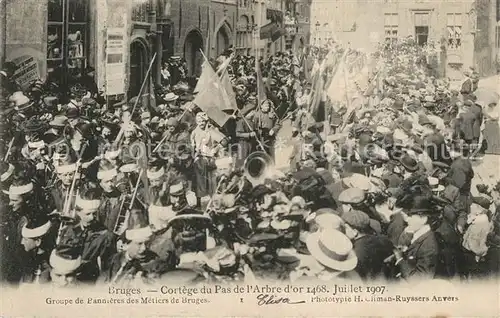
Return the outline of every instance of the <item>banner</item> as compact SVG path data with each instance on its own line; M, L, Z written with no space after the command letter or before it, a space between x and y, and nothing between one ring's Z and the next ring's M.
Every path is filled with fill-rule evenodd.
M262 40L267 39L270 39L273 35L278 29L278 27L276 23L272 22L270 23L265 25L260 28L260 32L259 32L261 41Z
M202 66L202 73L199 80L203 79L202 84L197 87L199 91L192 102L205 112L210 119L211 119L221 127L225 125L230 116L222 110L231 110L235 108L235 105L231 105L228 98L223 85L217 74L213 69L209 62L205 60Z

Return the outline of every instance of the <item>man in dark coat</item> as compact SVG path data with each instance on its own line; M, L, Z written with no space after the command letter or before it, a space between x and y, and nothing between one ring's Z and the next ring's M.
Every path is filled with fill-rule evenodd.
M465 72L464 75L465 75L465 79L462 83L460 92L464 98L464 100L469 98L473 91L473 82L471 78L471 74L469 72Z
M23 272L22 283L45 283L50 281L50 275L49 256L51 251L55 245L55 241L57 230L56 224L51 222L43 213L38 214L34 214L29 217L27 222L23 227L21 232L22 236L21 244L23 245L25 251L28 252L28 257L23 265Z
M130 229L126 230L123 240L123 250L114 255L112 259L108 270L104 272L102 278L107 282L113 284L126 284L126 282L137 278L144 279L151 279L156 278L161 274L167 271L169 267L165 261L161 260L159 256L147 247L153 237L153 233L151 227L147 223L145 219L139 216L143 215L139 212L136 217L137 223L132 225ZM138 211L132 211L133 214Z
M76 212L80 221L65 227L62 231L60 237L60 244L67 245L72 245L74 241L81 249L82 266L79 268L78 281L86 283L95 283L99 277L100 273L108 268L110 258L114 253L116 246L114 234L110 231L102 224L96 221L95 215L100 205L100 201L98 197L100 193L93 189L83 193L76 201Z
M459 129L460 137L464 140L466 144L471 145L476 144L479 140L481 131L480 129L482 122L482 110L481 106L471 102L470 100L465 103L470 105L469 109L464 113L459 115L458 121L459 123Z
M415 197L413 203L412 208L405 210L403 215L407 224L405 231L411 233L412 237L410 243L405 251L399 248L394 250L395 259L402 278L409 281L423 279L432 279L435 277L439 256L439 248L437 240L434 233L430 227L431 221L435 214L435 210L429 200L423 197Z
M455 159L451 165L445 180L446 186L444 193L444 197L451 202L454 209L457 213L457 229L462 233L467 221L467 216L469 213L472 200L470 193L472 179L474 178L474 172L470 160L460 157Z

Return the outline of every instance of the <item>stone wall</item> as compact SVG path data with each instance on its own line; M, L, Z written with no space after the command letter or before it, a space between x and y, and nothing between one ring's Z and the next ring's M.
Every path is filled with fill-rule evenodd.
M7 18L6 61L14 61L20 63L33 62L31 66L25 65L25 71L29 68L31 69L30 73L32 78L36 77L45 78L46 74L47 36L47 2L43 0L29 0L17 1L7 1L7 10L6 14Z

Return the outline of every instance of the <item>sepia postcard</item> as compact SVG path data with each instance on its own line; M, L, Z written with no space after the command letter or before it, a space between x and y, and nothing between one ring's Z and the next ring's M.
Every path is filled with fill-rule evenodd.
M0 0L0 317L500 317L500 0Z

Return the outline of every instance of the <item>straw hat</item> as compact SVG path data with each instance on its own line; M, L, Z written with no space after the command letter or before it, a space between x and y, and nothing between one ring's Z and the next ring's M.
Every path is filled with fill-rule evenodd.
M357 265L358 260L353 249L353 246L349 238L339 231L335 230L322 230L322 231L310 234L305 241L308 249L311 254L318 262L327 267L339 271L349 271L354 269Z
M163 96L164 101L167 102L171 102L175 101L180 97L174 93L170 92L172 93L168 93Z

